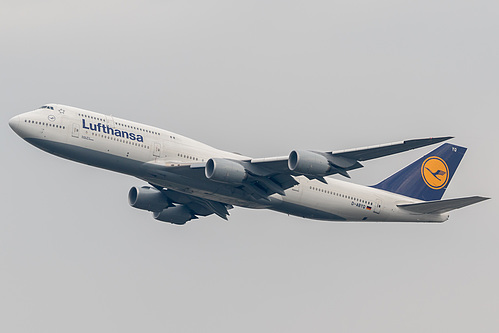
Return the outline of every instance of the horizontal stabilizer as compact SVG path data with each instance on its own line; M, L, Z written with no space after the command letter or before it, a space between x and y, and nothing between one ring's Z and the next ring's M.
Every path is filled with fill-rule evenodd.
M469 197L452 199L432 201L425 202L421 203L411 204L402 204L396 206L403 209L414 213L425 214L441 214L470 205L486 200L491 199L486 197L474 196L473 197Z

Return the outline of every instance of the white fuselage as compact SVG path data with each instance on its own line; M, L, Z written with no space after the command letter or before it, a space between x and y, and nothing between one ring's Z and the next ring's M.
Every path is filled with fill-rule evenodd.
M327 184L301 176L295 178L299 184L285 191L285 196L275 194L270 197L270 201L252 200L232 187L205 179L192 179L187 176L166 172L162 175L152 175L144 171L143 165L147 163L159 167L201 165L211 158L224 158L236 160L249 160L249 157L223 151L183 136L158 128L77 108L54 104L49 104L43 108L22 114L11 119L10 124L19 136L39 148L58 156L90 165L134 176L149 182L183 193L223 203L252 208L267 208L293 215L322 220L343 221L391 221L442 222L448 219L448 214L427 215L411 213L396 206L400 204L416 203L422 201L380 190L327 177Z

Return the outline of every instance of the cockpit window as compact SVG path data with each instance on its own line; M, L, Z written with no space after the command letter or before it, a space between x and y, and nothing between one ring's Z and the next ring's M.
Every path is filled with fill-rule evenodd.
M48 109L53 110L55 109L51 106L43 106L39 108L42 109Z

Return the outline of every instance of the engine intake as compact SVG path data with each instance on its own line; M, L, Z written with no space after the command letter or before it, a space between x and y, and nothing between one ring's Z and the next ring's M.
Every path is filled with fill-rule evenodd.
M330 169L330 165L328 159L321 154L310 151L293 150L290 154L288 160L288 166L290 170L302 174L307 175L322 176L326 175Z
M178 206L167 208L159 212L154 212L153 217L157 220L164 222L168 222L173 224L182 225L194 218L196 218L186 206L182 205L178 205Z
M129 204L133 207L139 209L146 210L154 212L160 212L164 209L170 205L168 198L160 191L155 188L147 186L140 187L142 188L133 187L129 190L128 197Z
M231 184L241 184L247 177L247 173L245 169L242 165L237 162L230 160L218 158L212 158L207 161L205 169L205 176L209 179L218 182L226 183Z

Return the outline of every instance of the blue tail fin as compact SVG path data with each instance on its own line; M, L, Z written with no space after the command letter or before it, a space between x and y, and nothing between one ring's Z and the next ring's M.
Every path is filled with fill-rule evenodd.
M379 189L426 201L439 200L441 199L467 149L467 148L446 143L431 152L373 187Z

